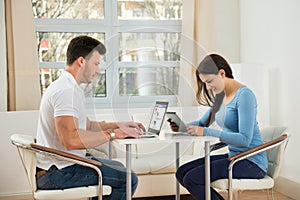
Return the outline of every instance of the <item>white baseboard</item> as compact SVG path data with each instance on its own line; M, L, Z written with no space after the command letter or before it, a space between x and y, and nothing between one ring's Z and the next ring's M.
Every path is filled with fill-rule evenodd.
M300 200L300 183L295 182L291 180L279 176L275 181L275 185L274 190L280 193L284 194L284 195L296 200Z

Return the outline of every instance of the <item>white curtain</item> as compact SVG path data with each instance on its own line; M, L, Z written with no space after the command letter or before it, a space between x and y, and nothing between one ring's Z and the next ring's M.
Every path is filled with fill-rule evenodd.
M41 97L39 77L39 73L36 41L33 16L31 0L5 0L5 13L6 25L5 23L6 34L7 68L6 66L7 74L7 111L30 110L38 109Z
M4 1L0 1L0 58L4 58L2 59L0 59L0 112L3 111L7 111L7 84L6 79L7 81L6 74L7 74L6 71L6 48L5 25L5 19L4 10L5 12L4 5Z
M214 5L213 1L209 0L183 0L183 12L182 25L181 48L180 73L179 84L178 102L179 106L189 106L198 105L195 97L196 91L196 82L195 71L200 61L209 53L215 48L214 37L215 29L214 20Z

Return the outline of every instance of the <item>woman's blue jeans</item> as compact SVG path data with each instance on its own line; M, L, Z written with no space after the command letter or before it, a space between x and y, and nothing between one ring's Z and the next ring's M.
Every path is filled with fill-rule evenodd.
M70 166L60 169L53 165L47 172L47 173L37 178L37 187L40 189L46 189L50 190L57 189L64 189L85 186L94 185L98 185L98 173L91 168L75 164ZM126 199L126 169L122 163L116 161L91 157L91 159L99 161L102 163L102 166L98 166L102 173L102 180L104 185L109 185L112 187L112 191L111 195L103 197L104 199L121 200ZM132 172L132 195L135 191L138 183L138 178L134 172Z
M205 161L204 157L199 159L195 160L185 164L178 168L176 173L176 177L180 184L186 188L196 200L205 200ZM255 164L248 160L243 160L236 163L233 168L233 178L248 178L259 179L265 177L265 172L262 170ZM228 159L228 153L223 155L219 155L211 156L210 160L211 162L210 166L211 176L211 182L219 179L228 178L228 167L230 162ZM211 187L211 200L225 200L222 196Z

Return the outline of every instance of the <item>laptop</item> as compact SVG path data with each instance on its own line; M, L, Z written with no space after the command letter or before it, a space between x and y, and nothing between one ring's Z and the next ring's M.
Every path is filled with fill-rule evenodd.
M165 115L167 110L168 104L168 102L160 101L156 101L153 109L151 115L150 120L147 131L140 137L143 138L150 138L157 137L159 134L161 130L161 128L163 124Z

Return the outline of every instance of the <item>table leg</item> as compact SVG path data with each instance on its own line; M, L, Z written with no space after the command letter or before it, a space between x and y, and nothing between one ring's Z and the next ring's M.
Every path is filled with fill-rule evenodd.
M210 186L210 141L205 141L205 198L206 196L205 200L209 200L211 199Z
M131 195L132 197L131 190L131 185L132 187L131 181L132 183L131 176L131 160L132 162L131 157L131 144L126 144L126 200L131 200Z
M112 157L112 144L110 140L108 143L108 157L111 161Z
M176 145L175 149L176 155L176 172L179 166L180 161L179 154L179 142L176 142L175 145ZM180 186L178 181L176 179L176 195L175 199L178 200L180 200Z

